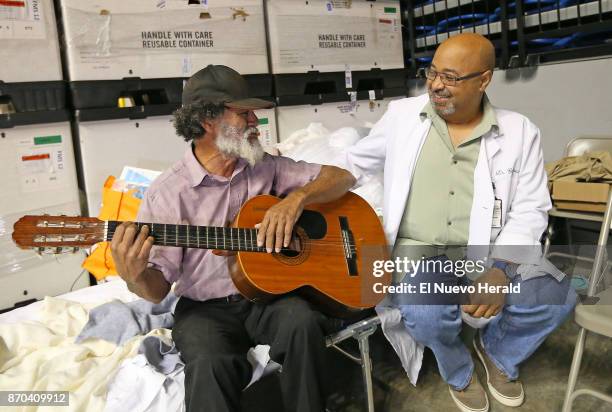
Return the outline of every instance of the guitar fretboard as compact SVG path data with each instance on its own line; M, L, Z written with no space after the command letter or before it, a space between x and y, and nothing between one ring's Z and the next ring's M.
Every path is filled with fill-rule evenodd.
M172 224L166 224L135 222L139 230L145 225L149 227L149 235L153 237L155 245L190 248L213 249L237 251L262 252L266 251L265 247L257 247L257 229L253 228L237 228L206 226L199 226ZM104 235L106 242L111 240L116 229L122 222L116 221L107 221L106 229Z

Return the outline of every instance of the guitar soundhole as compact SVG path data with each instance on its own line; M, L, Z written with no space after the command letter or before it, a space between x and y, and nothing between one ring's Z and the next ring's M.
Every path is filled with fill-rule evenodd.
M294 258L296 257L301 253L302 249L302 242L300 237L296 234L294 234L293 239L290 243L288 247L282 249L281 254L285 256L290 258Z
M298 265L304 262L308 257L310 253L310 246L308 242L308 238L304 229L300 227L296 227L294 231L294 236L292 241L289 246L278 253L273 254L274 257L281 262L288 265Z

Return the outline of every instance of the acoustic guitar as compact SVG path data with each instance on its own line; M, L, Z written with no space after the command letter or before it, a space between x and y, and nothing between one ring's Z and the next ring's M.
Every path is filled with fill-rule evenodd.
M384 232L378 217L366 201L350 192L336 201L308 206L297 221L290 246L277 253L266 253L265 247L258 247L256 224L262 221L267 210L282 199L266 195L253 197L243 205L231 227L199 226L136 222L137 227L148 226L155 245L171 247L215 249L238 252L228 259L232 279L239 292L253 302L265 302L287 293L301 293L321 310L333 316L350 317L362 310L375 306L383 297L379 292L382 286L391 284L391 275L387 273L379 278L373 275L374 262L389 258ZM24 216L14 224L13 241L22 249L34 248L41 254L54 254L75 252L81 248L87 248L99 242L111 240L119 221L102 221L94 217L38 216Z

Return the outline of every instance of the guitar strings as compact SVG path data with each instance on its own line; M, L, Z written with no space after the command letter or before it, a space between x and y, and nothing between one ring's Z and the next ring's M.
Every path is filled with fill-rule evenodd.
M208 236L206 243L202 237L200 239L200 244L207 244L210 246L215 242L215 248L221 247L228 248L227 247L240 249L241 248L245 248L265 250L265 246L260 247L252 243L254 240L247 240L246 243L251 243L248 247L241 238L240 242L236 237L232 239L225 237L220 237ZM172 246L173 242L179 243L184 247L197 244L199 247L198 238L182 236L175 237L175 236L166 237L164 240L167 246ZM308 239L302 242L304 244L330 246L337 248L344 249L344 243L320 240ZM349 247L352 252L357 247L354 245L350 245ZM294 249L286 248L283 247L282 250L289 251L294 251ZM109 231L108 235L111 239L114 232Z
M246 228L240 227L240 228L220 226L201 226L189 225L189 227L204 228L209 228L205 233L214 232L207 237L211 238L216 236L216 232L220 230L234 230L253 231L257 231L257 228ZM179 224L145 223L136 222L142 225L150 226L153 225L165 225L167 234L173 234L177 232L177 227L181 229L181 231L186 232L187 225ZM326 236L326 239L336 239L343 240L343 236L336 236L331 234ZM98 226L104 229L106 222L101 222L99 223L94 223L90 226ZM108 227L108 234L114 234L115 228ZM234 236L230 233L223 233L218 237L225 236ZM109 221L107 222L123 223L118 221ZM202 233L200 233L200 237L202 237ZM188 235L192 237L192 234Z
M237 247L246 243L252 244L257 240L245 240L234 238L209 236L207 237L200 237L199 242L203 244L205 243L209 244L214 243L217 245L225 244L229 244L233 247ZM183 236L172 236L167 236L164 240L166 244L170 244L174 242L180 242L185 244L189 241L190 244L196 245L198 242L198 238L190 236L189 237ZM307 239L302 241L302 243L328 245L341 247L345 246L343 242L320 240ZM114 233L109 231L108 236L110 239ZM258 246L250 246L248 247L259 248ZM157 241L159 238L153 235L153 236Z
M251 238L251 234L247 236L250 238L245 238L246 233L224 233L217 235L213 229L212 234L200 234L200 236L192 234L186 237L186 233L178 233L173 229L166 231L164 240L167 242L174 240L187 241L194 243L206 241L209 243L213 242L220 243L220 242L231 243L256 242L256 239ZM344 239L340 236L328 235L325 240L320 240L307 238L305 239L299 238L302 243L312 243L336 245L344 245ZM95 229L94 231L80 231L77 233L67 233L64 235L80 235L87 236L92 235L101 237L105 234ZM107 236L110 241L116 230L107 230ZM159 232L155 232L152 236L157 239L161 238ZM50 233L45 235L50 236L58 235Z

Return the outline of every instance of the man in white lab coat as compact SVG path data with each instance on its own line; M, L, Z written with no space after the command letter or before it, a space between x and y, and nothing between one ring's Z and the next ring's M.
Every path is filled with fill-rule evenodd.
M569 280L538 255L540 238L547 225L547 213L551 206L542 154L539 129L523 115L493 107L484 92L491 81L495 62L494 46L479 34L462 34L450 38L440 45L426 74L428 94L391 102L387 111L368 136L346 151L336 164L349 171L358 182L384 169L384 225L389 244L395 245L394 256L425 256L430 260L449 260L443 252L448 245L483 245L491 254L485 272L474 282L496 286L521 285L519 298L503 293L488 295L487 299L442 305L400 304L402 319L417 353L405 367L418 373L424 345L431 348L454 401L461 411L484 412L490 408L487 394L474 372L474 364L470 352L459 337L463 318L490 319L474 340L474 350L486 368L488 390L496 400L507 406L520 406L524 400L523 386L518 379L518 366L531 355L550 333L564 321L575 305L575 294L569 286ZM440 281L451 285L462 284L446 276L428 277L428 272L404 277L406 283ZM530 252L518 251L513 247L527 248Z

